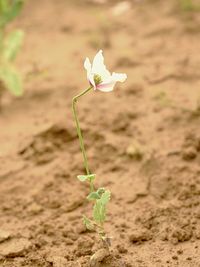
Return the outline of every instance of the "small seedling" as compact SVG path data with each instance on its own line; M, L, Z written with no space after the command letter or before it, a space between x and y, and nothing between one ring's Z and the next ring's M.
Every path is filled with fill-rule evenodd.
M6 28L9 23L17 16L18 16L22 8L23 4L23 0L0 0L0 96L2 93L2 89L5 88L9 90L13 94L16 96L19 96L23 94L21 77L15 68L13 63L17 55L23 39L24 34L21 30L17 30L7 33Z
M107 235L104 228L104 224L106 219L106 209L111 197L111 192L104 188L95 188L94 182L95 184L96 175L90 172L88 161L86 154L83 138L77 114L76 108L76 104L80 97L84 96L85 94L89 92L93 89L95 91L99 90L103 92L109 92L113 90L116 82L123 82L127 79L127 75L125 74L110 73L106 68L104 64L104 58L101 49L95 56L92 65L87 57L84 63L84 67L87 72L87 77L90 84L90 87L84 91L73 98L72 103L72 108L74 117L76 124L77 132L79 139L80 143L80 147L82 152L86 174L82 175L78 175L78 179L82 182L87 182L90 187L90 191L87 197L87 200L93 202L93 214L92 219L83 216L83 222L88 230L92 230L97 232L104 245L109 249L110 243L110 239Z

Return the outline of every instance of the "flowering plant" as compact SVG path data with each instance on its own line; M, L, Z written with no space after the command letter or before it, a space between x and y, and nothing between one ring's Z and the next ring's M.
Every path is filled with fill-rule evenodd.
M90 172L83 139L79 122L77 115L76 106L78 99L93 89L94 90L99 90L103 92L109 92L113 90L116 82L124 82L127 78L126 74L110 73L106 68L104 64L104 59L102 49L96 55L92 63L90 61L87 57L84 63L84 67L87 72L87 77L90 84L90 87L81 93L74 97L72 101L72 105L73 113L76 124L77 132L79 139L80 143L80 147L83 155L84 165L87 174L82 175L78 175L78 179L82 182L88 182L90 186L90 192L87 197L88 200L94 203L93 210L93 219L90 219L83 215L83 221L87 229L91 230L95 230L99 235L104 244L109 247L110 243L110 239L105 232L104 225L106 218L106 211L107 205L110 200L111 195L110 191L104 188L95 189L94 182L96 178L96 175Z

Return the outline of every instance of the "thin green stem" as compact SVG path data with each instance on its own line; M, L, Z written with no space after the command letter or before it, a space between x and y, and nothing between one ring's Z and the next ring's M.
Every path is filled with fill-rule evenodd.
M72 102L72 107L74 118L76 123L77 133L79 138L80 146L82 153L84 162L84 166L86 170L87 175L91 174L90 173L87 157L84 144L83 138L81 130L80 125L77 114L76 108L76 104L79 98L89 92L93 87L92 86L90 87L79 94L77 96L73 97ZM94 189L93 182L90 182L90 190L93 191Z
M1 56L4 46L5 32L5 28L4 27L0 25L0 62L2 60Z
M90 181L90 192L94 192L94 185L93 181Z

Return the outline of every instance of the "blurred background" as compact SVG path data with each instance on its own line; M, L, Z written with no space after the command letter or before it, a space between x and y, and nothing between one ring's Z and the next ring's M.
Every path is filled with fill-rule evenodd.
M97 186L104 186L112 191L112 198L108 213L107 230L113 238L113 254L124 263L118 266L169 266L194 267L200 264L199 252L200 224L200 190L199 169L200 133L199 129L200 115L200 56L199 52L200 30L200 2L196 0L131 0L123 1L101 0L86 1L80 0L27 0L16 18L6 26L5 33L20 29L24 35L20 50L14 64L23 80L23 92L20 97L14 97L3 85L1 92L0 137L0 265L4 267L35 266L75 267L78 261L85 267L90 256L96 249L96 234L86 232L82 225L81 218L82 214L91 216L91 206L85 200L88 188L75 179L77 175L85 173L71 110L71 98L89 86L83 64L86 57L92 59L99 50L103 50L107 68L112 72L127 73L128 78L125 83L117 85L112 93L91 92L78 102L78 110L87 150L91 170L97 174Z

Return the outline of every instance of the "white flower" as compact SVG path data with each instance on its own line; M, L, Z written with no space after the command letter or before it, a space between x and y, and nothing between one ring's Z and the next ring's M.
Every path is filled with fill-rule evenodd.
M111 76L110 72L106 69L106 67L104 64L104 59L102 50L100 50L95 56L92 65L88 57L85 61L84 64L84 68L86 69L87 73L87 77L90 83L93 87L95 89L97 89L104 92L108 92L112 91L117 81L118 82L123 82L127 79L127 75L125 74L120 74L113 72Z

